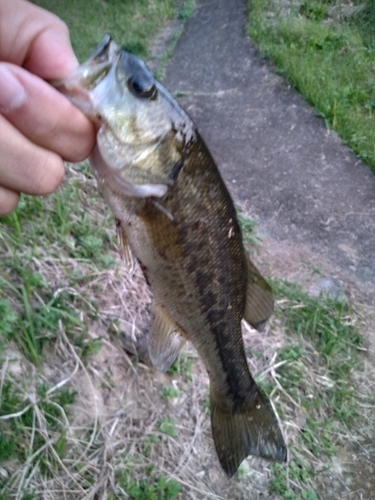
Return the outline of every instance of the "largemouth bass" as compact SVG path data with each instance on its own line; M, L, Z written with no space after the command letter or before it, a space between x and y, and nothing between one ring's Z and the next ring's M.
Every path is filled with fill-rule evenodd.
M192 342L205 364L209 376L212 432L220 464L229 476L233 475L245 457L255 455L272 460L286 461L287 450L276 418L268 401L258 388L248 368L241 332L242 318L260 331L273 311L273 292L245 253L241 232L232 199L206 146L191 120L140 59L120 49L107 35L89 59L65 79L53 84L98 125L97 146L89 159L99 186L118 223L122 252L128 259L132 254L137 259L154 296L155 310L149 345L150 356L155 368L167 370L188 338Z

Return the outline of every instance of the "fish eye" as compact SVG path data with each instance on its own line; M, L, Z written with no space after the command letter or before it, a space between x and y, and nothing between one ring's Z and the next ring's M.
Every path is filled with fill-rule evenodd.
M154 81L147 78L143 78L136 75L131 77L127 80L127 84L129 89L131 93L137 97L147 98L151 100L156 99L157 95L157 90Z

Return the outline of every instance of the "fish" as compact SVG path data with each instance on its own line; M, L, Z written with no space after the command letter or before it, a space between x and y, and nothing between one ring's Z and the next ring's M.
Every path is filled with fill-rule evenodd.
M274 308L273 290L250 260L245 250L241 230L231 196L207 147L193 122L172 96L138 57L123 50L107 34L87 61L64 79L52 83L97 125L97 142L89 160L100 190L116 219L121 251L128 263L138 261L154 298L154 311L148 348L152 364L159 370L166 371L178 355L186 340L190 340L205 364L210 384L211 429L218 458L225 473L231 478L245 458L251 454L273 461L287 461L287 449L278 421L269 401L256 384L248 367L240 325L243 319L256 329L262 331Z

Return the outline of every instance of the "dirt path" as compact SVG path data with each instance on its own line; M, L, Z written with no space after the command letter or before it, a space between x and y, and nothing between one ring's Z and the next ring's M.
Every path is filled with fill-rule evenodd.
M362 298L369 308L374 306L375 288L375 265L373 254L375 247L375 176L332 131L327 130L324 122L299 94L274 72L268 63L261 58L252 42L246 34L247 13L245 0L200 0L194 13L188 22L167 67L164 82L169 90L187 92L179 101L197 125L206 141L234 197L259 223L258 228L276 266L286 278L297 274L302 262L311 261L340 283L346 291L351 287L361 291Z

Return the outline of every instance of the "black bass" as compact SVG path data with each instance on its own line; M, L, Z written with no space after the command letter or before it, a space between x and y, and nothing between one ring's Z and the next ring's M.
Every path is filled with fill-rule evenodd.
M241 232L231 197L207 148L191 120L140 59L120 49L107 35L89 59L65 79L53 84L98 125L97 146L89 159L99 186L118 222L123 254L128 258L133 254L138 261L154 296L155 311L149 344L150 357L155 367L166 371L178 354L186 339L191 341L204 361L209 376L212 431L216 449L222 467L229 476L233 475L245 457L255 455L271 460L286 461L287 450L276 418L268 401L260 391L249 372L241 332L242 318L260 331L273 311L273 297L271 289L250 261L244 250Z

